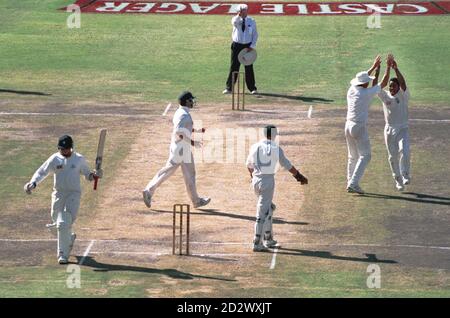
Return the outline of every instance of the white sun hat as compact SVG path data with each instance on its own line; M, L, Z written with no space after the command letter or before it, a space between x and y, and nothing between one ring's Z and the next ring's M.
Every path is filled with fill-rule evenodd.
M354 79L351 80L351 85L355 86L367 83L376 78L373 76L369 76L368 72L367 71L363 71L358 73L357 73Z
M247 48L245 48L241 50L238 55L238 59L240 63L246 66L250 65L254 63L257 57L257 53L255 49L253 49L249 51L247 51Z

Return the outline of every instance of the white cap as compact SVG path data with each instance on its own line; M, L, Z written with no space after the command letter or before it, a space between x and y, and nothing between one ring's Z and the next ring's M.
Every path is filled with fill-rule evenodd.
M355 78L350 81L351 85L355 86L367 83L376 78L374 77L369 75L367 71L363 71L356 74Z

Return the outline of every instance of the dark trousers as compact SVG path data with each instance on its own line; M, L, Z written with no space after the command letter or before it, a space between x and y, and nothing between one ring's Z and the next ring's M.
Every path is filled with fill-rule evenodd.
M241 44L233 42L231 46L231 64L228 78L226 84L226 88L231 91L232 85L232 72L239 71L240 67L240 63L238 59L238 55L242 49L250 47L250 43L246 44ZM247 87L250 91L256 90L255 82L255 78L253 69L253 65L245 66L245 79Z

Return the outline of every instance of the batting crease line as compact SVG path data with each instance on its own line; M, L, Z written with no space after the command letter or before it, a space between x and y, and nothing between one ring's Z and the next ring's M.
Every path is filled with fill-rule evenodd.
M46 113L24 112L0 112L0 116L5 115L12 115L12 116L16 115L21 116L21 115L38 116L83 116L106 117L110 117L131 118L137 118L142 119L155 117L159 117L161 115L128 115L124 114L102 113L50 113Z
M162 115L162 116L166 116L168 112L172 105L170 102L166 107Z
M435 249L450 250L450 246L435 246L413 245L392 245L370 244L357 243L351 244L318 244L310 243L312 244L304 243L303 244L296 242L283 242L282 245L294 245L308 247L355 247L359 246L364 247L371 247L390 248L394 247L405 248L424 248ZM253 243L243 242L207 242L191 241L190 244L203 245L221 245L225 246L242 245L250 245ZM0 242L51 242L58 241L55 239L10 239L0 238ZM100 239L96 240L88 239L77 239L77 242L86 242L109 243L107 242L116 243L132 243L133 240L113 240ZM168 243L165 241L159 241L152 240L147 243ZM136 240L135 242L143 243L142 242L146 243L148 242Z
M275 248L273 253L272 260L270 265L270 269L273 270L275 268L276 264L276 258L278 250L278 248Z
M409 119L409 121L416 121L433 122L450 122L450 119Z
M84 253L82 258L79 263L79 265L82 265L83 264L91 249L95 241L96 240L92 240L91 242L85 251L85 253Z
M8 115L12 116L16 115L17 116L27 115L32 116L85 116L106 117L132 118L144 119L149 118L158 117L162 115L128 115L124 114L102 113L46 113L24 112L0 112L0 116L8 116ZM409 119L409 121L414 121L435 122L450 122L450 119ZM277 110L278 113L308 113L308 111L283 111ZM254 109L254 111L271 112L271 110L262 110Z

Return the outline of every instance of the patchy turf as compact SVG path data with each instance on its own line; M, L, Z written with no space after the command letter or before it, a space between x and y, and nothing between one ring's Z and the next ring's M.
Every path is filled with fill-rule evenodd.
M0 43L7 43L2 48L0 88L0 178L6 182L0 183L0 255L0 297L407 297L450 297L448 231L450 195L448 191L450 148L447 141L450 115L447 53L450 45L444 32L450 23L447 17L383 17L381 30L366 30L364 17L325 17L279 18L257 17L260 35L256 75L260 96L246 96L248 111L230 112L229 97L221 95L229 63L229 17L113 16L83 15L82 30L66 30L65 25L66 14L55 10L69 1L24 1L3 1L0 5ZM157 191L151 211L143 205L141 190L167 159L173 107L167 117L160 116L169 102L175 103L178 92L187 88L199 97L200 106L192 115L207 128L206 143L214 130L224 132L226 128L252 129L270 122L280 126L285 152L311 180L308 186L300 188L286 172L278 174L275 202L274 230L282 246L276 252L256 254L251 251L255 203L244 164L245 156L231 162L201 162L202 153L197 153L198 192L214 199L207 209L194 210L192 216L192 257L171 256L171 212L173 202L188 202L180 170ZM371 113L370 129L373 157L361 185L370 193L362 197L345 193L346 146L343 131L345 112L345 91L354 73L368 67L375 53L394 52L412 91L411 130L413 183L403 195L395 191L390 175L382 133L384 124L378 100ZM81 264L81 289L67 289L68 267L55 265L55 233L44 230L49 218L51 180L46 180L32 196L25 196L21 188L37 167L54 152L57 136L63 133L74 134L77 149L93 162L100 127L108 127L104 178L95 194L87 183L75 228L79 236L70 261ZM368 268L373 263L381 269L381 289L367 289ZM314 105L313 118L308 120L306 114L310 105Z
M275 200L277 207L274 217L274 231L282 246L275 253L256 254L251 251L255 198L247 182L248 176L242 161L230 163L203 163L198 152L197 171L199 192L214 199L207 209L193 211L191 221L191 257L171 257L171 215L173 202L188 202L179 171L156 192L151 211L143 204L140 191L166 160L171 126L170 115L152 117L145 123L112 120L108 125L116 124L123 143L132 141L118 160L114 178L105 178L95 200L90 196L84 197L85 207L89 206L89 213L81 213L75 227L79 238L70 261L81 263L82 289L76 290L66 288L66 267L55 267L55 248L54 233L41 231L43 220L37 219L27 223L34 231L24 228L8 234L12 238L33 239L40 238L44 241L0 241L2 254L10 256L1 262L5 282L2 292L5 296L64 296L127 297L144 296L155 297L447 297L449 288L448 245L445 225L448 221L448 196L439 185L447 179L446 170L435 174L436 189L414 182L409 191L416 194L400 194L394 191L389 176L386 153L382 139L383 118L380 110L374 109L370 129L373 142L373 159L362 182L373 195L360 196L345 193L345 142L342 137L344 111L324 105L316 109L311 120L306 119L306 109L284 107L283 111L275 112L268 106L252 106L247 112L213 111L217 107L204 105L192 114L210 132L232 127L246 129L270 122L279 125L286 153L310 179L308 187L300 187L285 173L278 174ZM413 147L413 180L419 180L427 174L427 156ZM428 137L434 141L428 150L441 149L435 160L436 168L449 150L442 146L446 131L437 129ZM367 269L371 263L381 267L382 289L372 290L366 287ZM412 109L411 118L449 118L448 110L442 110L433 115L420 109ZM421 141L415 137L428 122L411 122L412 143L421 147ZM41 199L29 210L38 213L35 206L47 207L49 203L46 195L35 193ZM33 266L36 277L46 277L47 282L35 281L28 267L27 274L20 274L24 265ZM17 216L25 223L25 212L18 212ZM125 127L131 127L131 135L123 134ZM92 247L86 258L82 258L91 242ZM12 223L2 224L4 229L10 228ZM383 204L373 204L375 200L382 200ZM428 209L424 217L424 205Z

